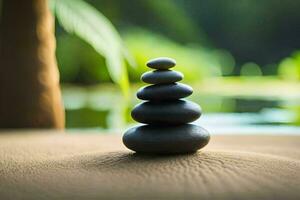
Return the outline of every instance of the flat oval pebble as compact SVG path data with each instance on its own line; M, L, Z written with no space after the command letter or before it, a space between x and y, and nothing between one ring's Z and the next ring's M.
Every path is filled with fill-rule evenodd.
M178 83L173 83L171 84L164 84L152 85L141 88L137 93L137 97L142 100L151 100L155 101L166 100L175 100L189 96L193 93L193 89L189 86L184 84Z
M194 152L203 147L207 145L210 139L209 133L204 129L196 125L190 124L183 124L185 125L169 126L147 125L135 127L128 130L123 136L123 142L126 147L130 149L139 153L150 153L163 154L186 153L190 153Z
M183 75L182 73L176 71L168 70L156 70L154 71L146 72L141 76L141 80L146 83L153 84L171 83L174 83L182 80L184 76Z
M158 58L153 59L149 61L148 61L146 65L151 68L155 69L159 69L163 70L171 68L175 66L176 65L176 61L173 59L165 57L160 57Z
M182 124L191 122L197 120L201 115L201 109L199 105L190 101L182 100L174 100L176 101L158 102L154 102L150 101L141 103L135 106L131 113L132 118L136 121L141 123L150 124L157 124L161 125L174 124Z

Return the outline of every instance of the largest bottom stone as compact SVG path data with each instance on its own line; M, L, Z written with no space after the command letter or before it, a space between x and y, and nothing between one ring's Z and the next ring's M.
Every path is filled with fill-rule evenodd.
M136 152L145 153L160 153L164 154L183 153L190 153L194 152L203 147L209 142L210 137L208 132L204 129L196 125L190 124L185 124L183 125L170 126L154 125L147 125L134 127L130 129L124 134L123 138L123 142L125 146L132 150Z

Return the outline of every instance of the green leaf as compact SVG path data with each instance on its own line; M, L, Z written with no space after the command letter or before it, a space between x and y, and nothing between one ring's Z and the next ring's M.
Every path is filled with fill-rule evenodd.
M128 76L126 66L126 60L130 65L134 65L134 61L123 44L121 37L108 19L92 6L82 0L52 0L50 5L62 27L68 32L76 35L88 43L100 54L105 58L109 73L112 79L115 83L119 84L123 92L126 96L128 95L129 85Z

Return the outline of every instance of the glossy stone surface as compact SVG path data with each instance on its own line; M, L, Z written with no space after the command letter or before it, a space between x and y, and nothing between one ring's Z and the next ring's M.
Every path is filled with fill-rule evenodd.
M199 105L194 103L190 101L180 100L174 100L176 101L158 102L151 102L151 101L138 104L139 105L135 106L131 113L132 118L136 121L141 123L150 124L166 125L171 124L182 124L192 122L199 118L201 115L201 109Z
M163 154L186 153L190 153L194 152L203 147L209 142L210 138L209 133L204 129L198 126L190 124L183 124L185 125L169 126L165 126L147 125L135 127L130 129L124 134L123 138L123 142L127 148L140 153L158 153Z
M141 80L146 83L153 84L174 83L175 82L181 81L183 78L184 77L182 73L176 71L168 70L156 70L154 71L145 72L141 77Z
M175 100L189 96L193 93L193 89L189 86L184 84L178 83L173 83L171 84L166 84L152 85L141 88L137 93L137 97L142 100L156 100L154 101L160 100L158 101L165 100Z
M189 96L193 93L193 89L189 86L181 83L176 82L183 80L183 74L179 72L170 70L170 68L174 67L176 64L175 60L164 57L151 60L147 64L147 66L156 70L144 73L141 77L141 80L152 85L143 87L138 90L137 95L138 98L146 101L135 106L131 113L132 118L136 121L147 125L138 126L127 130L123 137L123 143L128 148L139 153L170 154L192 153L208 144L210 137L208 132L199 126L188 124L198 119L201 115L201 109L198 104L182 99Z
M148 61L146 65L151 68L156 69L164 70L174 67L176 65L176 61L173 59L165 57L159 57L161 58L156 58L149 61Z

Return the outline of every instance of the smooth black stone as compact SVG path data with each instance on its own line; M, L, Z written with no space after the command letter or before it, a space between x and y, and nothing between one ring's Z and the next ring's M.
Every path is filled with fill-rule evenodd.
M149 153L164 154L187 153L192 153L203 147L207 145L210 139L209 133L204 129L196 125L188 124L173 126L165 126L147 125L135 127L128 130L123 136L123 142L126 147L130 149L139 153Z
M149 61L148 61L146 65L151 68L155 69L159 69L163 70L171 68L175 66L176 65L176 61L173 59L165 57L159 57L161 58L156 58Z
M189 86L184 84L178 83L173 83L171 84L166 84L152 85L141 88L139 90L137 93L137 97L142 100L158 101L163 100L175 100L189 96L193 93L193 89Z
M190 101L180 100L174 100L176 101L158 102L154 102L150 101L141 103L135 106L131 113L132 118L136 121L141 123L150 124L166 125L169 124L182 124L192 122L199 118L201 115L201 109L199 105L194 103Z
M183 75L182 73L176 71L166 70L156 70L154 71L146 72L141 76L141 80L146 83L153 84L174 83L182 80L184 76Z

